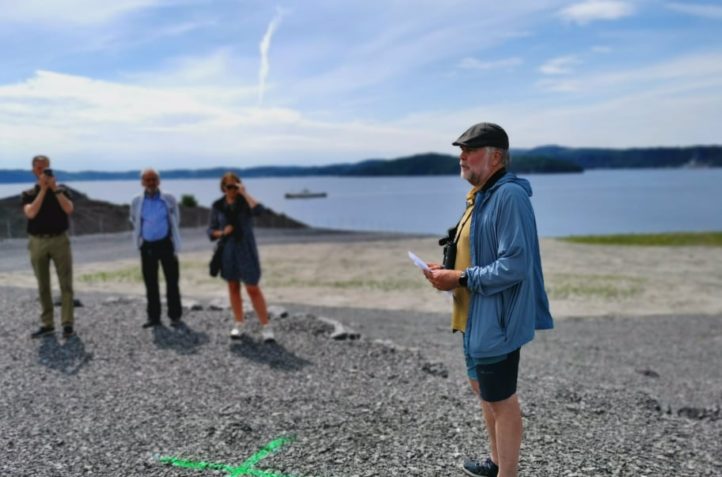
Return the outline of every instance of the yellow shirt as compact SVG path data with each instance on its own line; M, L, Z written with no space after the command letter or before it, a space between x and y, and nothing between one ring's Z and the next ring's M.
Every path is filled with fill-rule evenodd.
M454 270L464 270L471 266L470 233L472 219L471 215L473 211L474 201L477 193L482 187L474 187L467 193L466 200L467 207L460 222L456 237L457 241L457 248L455 264ZM468 314L470 299L470 295L469 290L465 287L458 287L454 289L454 296L451 325L453 331L458 331L465 332Z

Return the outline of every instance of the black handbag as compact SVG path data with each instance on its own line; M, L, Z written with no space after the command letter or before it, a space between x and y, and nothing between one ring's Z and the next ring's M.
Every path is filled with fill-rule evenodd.
M210 276L214 277L218 276L221 270L222 266L222 259L225 240L221 239L217 243L210 262L209 265L209 270Z

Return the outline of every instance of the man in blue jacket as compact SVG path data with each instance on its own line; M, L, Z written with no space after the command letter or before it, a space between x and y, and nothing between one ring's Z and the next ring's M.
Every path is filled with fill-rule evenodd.
M461 148L460 160L461 176L473 186L467 197L467 207L456 228L450 235L451 247L456 249L455 259L444 265L430 264L425 276L438 290L454 290L452 330L462 332L464 354L471 387L480 399L489 439L491 456L482 461L469 459L463 463L463 470L471 476L516 476L522 435L521 411L516 393L520 351L522 346L532 340L536 329L551 329L553 323L544 286L535 218L530 199L532 193L529 182L506 171L510 160L508 135L499 125L482 122L469 128L452 144Z

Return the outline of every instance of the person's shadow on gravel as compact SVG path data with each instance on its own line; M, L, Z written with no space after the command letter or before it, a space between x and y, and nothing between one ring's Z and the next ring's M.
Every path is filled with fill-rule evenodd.
M83 341L76 335L66 340L61 345L54 334L43 338L38 350L38 359L40 364L49 368L63 373L67 375L76 375L80 370L83 367L93 359L93 353L86 352Z
M307 366L313 364L309 361L299 357L285 349L284 347L276 342L259 343L244 335L240 340L231 344L230 349L233 354L242 358L250 360L260 364L268 365L271 368L289 372L298 371Z
M164 326L157 326L153 328L153 342L159 348L170 349L181 355L191 355L197 353L199 347L204 345L209 342L208 334L201 332L197 332L192 329L186 324L181 322L179 326L174 328L167 328Z

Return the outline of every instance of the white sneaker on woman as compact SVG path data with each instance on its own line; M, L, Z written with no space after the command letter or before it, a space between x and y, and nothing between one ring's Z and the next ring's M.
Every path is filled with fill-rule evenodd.
M233 328L230 333L231 340L232 339L239 340L244 336L245 321L240 322L236 321Z
M269 323L264 326L262 326L261 331L261 335L264 342L270 342L275 341L275 338L273 330L270 323Z

